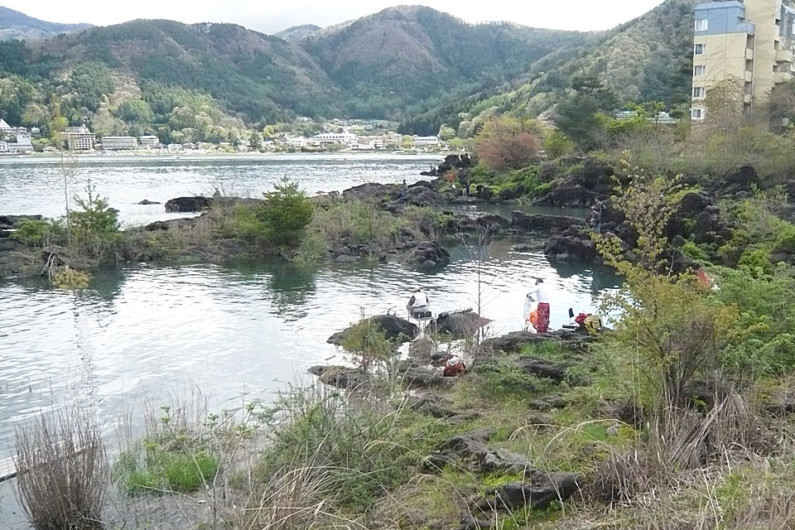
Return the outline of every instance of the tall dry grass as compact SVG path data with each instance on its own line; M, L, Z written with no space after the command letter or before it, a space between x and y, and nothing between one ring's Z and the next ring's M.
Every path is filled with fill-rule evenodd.
M18 471L17 487L16 492L23 509L35 530L91 530L103 528L102 512L108 486L108 462L100 431L92 414L75 407L67 407L48 416L43 414L36 422L18 428L16 432L17 455L15 461Z

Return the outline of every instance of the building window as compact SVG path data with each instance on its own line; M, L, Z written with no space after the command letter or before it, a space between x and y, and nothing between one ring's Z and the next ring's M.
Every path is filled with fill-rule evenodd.
M697 108L693 108L692 110L691 108L691 119L694 120L703 120L704 118L704 109Z
M694 55L700 55L705 53L705 44L695 44L694 49Z
M695 21L695 31L706 31L708 28L708 19L700 19Z
M701 76L705 75L706 70L706 66L702 65L696 65L698 66L694 66L693 73L694 76Z
M705 87L693 87L693 98L704 98L705 96Z

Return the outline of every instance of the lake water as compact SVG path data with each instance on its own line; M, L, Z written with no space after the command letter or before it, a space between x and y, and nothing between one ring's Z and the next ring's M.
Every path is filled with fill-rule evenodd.
M118 210L122 225L146 224L155 220L182 217L186 214L165 214L163 203L174 197L200 195L211 196L216 190L225 195L258 198L285 177L298 182L307 193L338 191L366 182L399 183L405 178L410 183L421 178L419 173L438 164L443 159L437 155L345 154L313 155L260 155L172 157L162 156L92 156L80 157L64 163L58 158L18 158L0 157L0 214L41 214L47 217L64 216L67 196L72 206L74 195L84 196L86 186L90 180L100 195L109 199L110 205ZM151 205L139 205L144 200L162 203Z
M598 293L616 286L613 276L579 266L551 266L541 252L512 252L513 241L497 241L482 252L466 247L451 248L452 263L438 274L423 274L395 264L328 266L313 270L297 269L288 264L249 263L226 266L202 265L174 267L135 266L96 275L88 289L76 292L57 291L37 282L0 282L0 459L13 454L13 426L77 396L93 404L105 432L111 439L125 417L146 399L159 406L198 387L209 399L213 410L234 409L255 398L268 402L289 383L312 380L305 372L310 365L345 360L337 348L325 342L328 337L364 315L375 315L394 308L400 315L413 288L421 285L429 295L434 313L477 306L480 297L482 314L493 320L487 330L490 336L521 329L524 297L536 275L544 278L552 295L552 327L567 323L569 306L577 312L595 309ZM338 189L358 184L369 175L382 182L411 181L434 161L405 157L347 159L304 158L271 160L192 160L181 163L126 160L121 166L81 162L76 180L93 179L130 224L164 217L161 213L138 210L133 203L143 198L166 200L170 197L204 191L220 179L228 187L258 195L283 174L293 176L309 191ZM49 213L47 200L58 201L58 171L46 164L4 163L0 165L0 213ZM0 501L0 528L12 527L11 518Z

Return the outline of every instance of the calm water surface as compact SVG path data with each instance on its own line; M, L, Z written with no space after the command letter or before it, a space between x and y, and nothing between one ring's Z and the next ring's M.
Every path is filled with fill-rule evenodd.
M89 179L101 196L108 198L111 206L119 210L119 218L123 225L144 224L155 220L184 216L184 214L165 214L163 203L174 197L213 194L215 190L229 196L260 197L284 177L297 181L307 193L337 191L366 182L399 183L405 178L409 183L420 179L419 173L439 163L443 158L438 155L345 154L288 155L255 155L187 157L143 156L80 157L65 171L60 159L18 158L0 158L0 214L41 214L50 218L64 215L66 196L73 203L73 195L83 195ZM142 200L159 201L159 205L138 205ZM63 188L66 180L68 187L66 195Z
M148 400L157 406L201 388L214 410L233 409L254 398L268 402L290 382L311 381L305 370L313 364L344 361L344 356L325 339L365 315L381 314L394 307L401 314L412 289L421 285L428 291L434 312L477 307L479 290L483 315L493 320L487 332L494 336L521 328L524 297L536 275L545 278L552 293L552 326L557 327L568 321L567 310L593 310L599 293L615 287L615 278L587 268L551 266L541 252L517 253L510 249L515 242L499 241L488 247L479 261L476 251L463 247L451 248L452 263L438 274L422 274L392 263L369 266L333 266L304 271L285 264L248 263L231 266L129 267L96 275L88 289L72 293L51 289L37 282L0 283L0 460L13 454L13 427L76 396L93 405L108 439L113 439L124 419ZM406 157L399 159L341 161L337 159L242 161L203 160L164 165L133 161L118 165L81 163L76 180L92 178L131 224L165 217L161 211L148 211L132 204L143 198L166 200L174 196L206 191L217 182L258 195L284 174L305 176L300 183L309 191L341 189L368 179L392 182L417 178L417 172L428 167L432 161ZM0 213L57 213L64 203L58 191L59 171L47 165L3 162L0 167ZM0 528L15 527L20 518L9 515L7 488L0 488Z

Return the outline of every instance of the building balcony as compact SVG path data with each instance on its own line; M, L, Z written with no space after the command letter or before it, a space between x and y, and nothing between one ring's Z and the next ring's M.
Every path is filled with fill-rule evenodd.
M751 104L752 100L752 95L750 94L744 94L743 97L743 103L746 104Z
M786 49L780 49L775 51L775 61L778 62L793 63L793 51Z
M750 48L746 48L745 51L745 59L748 60L753 60L754 58L754 50Z
M788 72L774 72L774 83L778 84L780 83L784 83L791 80L792 78L792 73Z
M752 82L753 80L753 72L749 71L745 71L744 74L744 81L747 82Z

